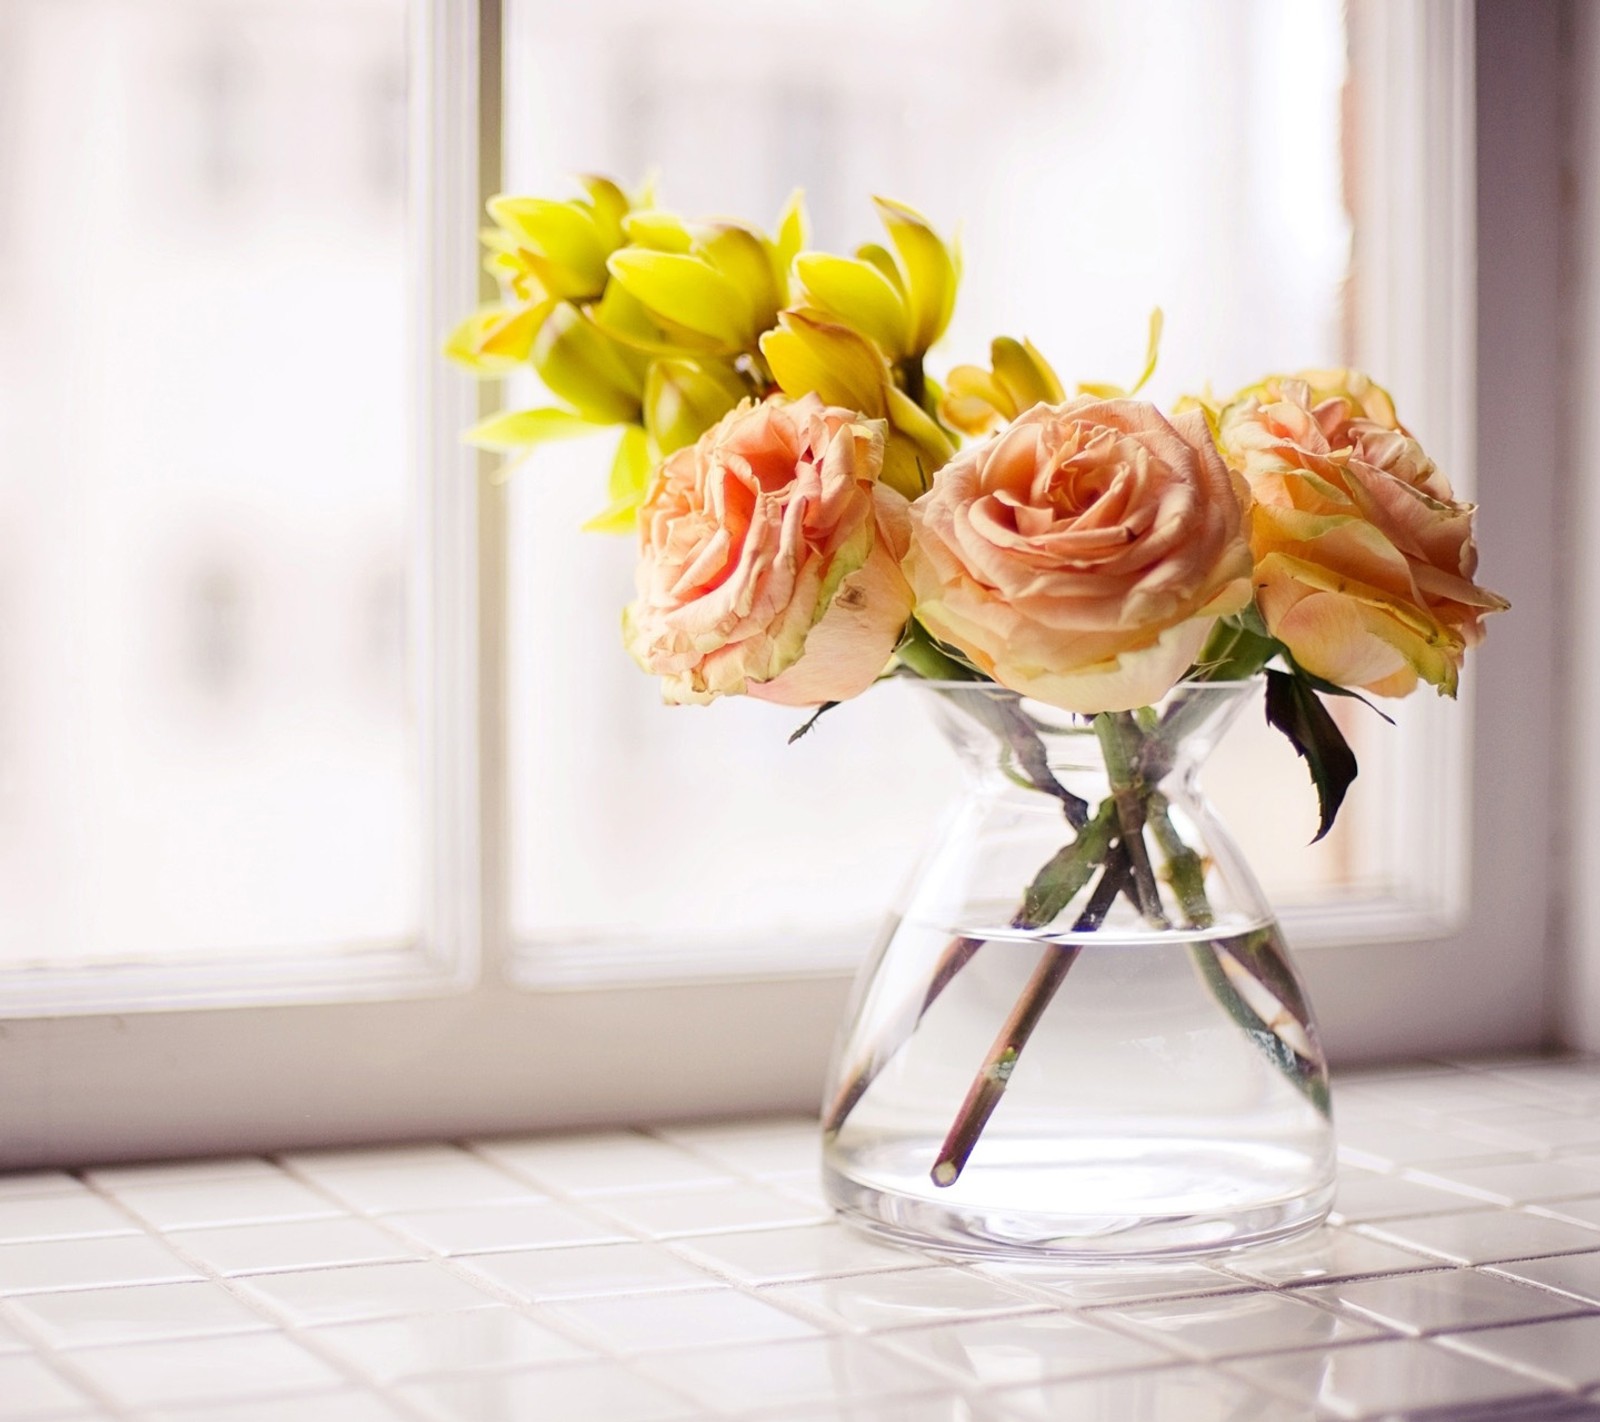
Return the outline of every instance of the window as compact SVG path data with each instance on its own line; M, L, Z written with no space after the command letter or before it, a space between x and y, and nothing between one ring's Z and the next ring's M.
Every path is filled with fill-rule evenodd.
M812 1103L848 971L952 774L904 688L881 689L787 747L797 715L751 704L667 713L616 641L631 552L575 531L601 497L598 451L559 445L502 485L463 451L457 434L491 395L443 368L437 347L476 292L475 228L488 191L556 188L571 168L658 174L666 202L766 215L801 181L823 244L865 239L871 191L890 191L967 230L969 268L949 352L979 352L991 329L1030 334L1071 375L1121 379L1138 366L1149 303L1168 310L1158 394L1312 359L1352 359L1386 373L1408 417L1463 487L1472 487L1472 38L1466 13L1449 5L1246 1L1132 17L1109 5L818 0L800 11L688 0L666 12L644 0L480 0L201 0L170 6L13 0L0 11L0 522L13 552L0 572L0 1004L0 1161L15 1163ZM1211 777L1285 903L1335 1049L1370 1054L1419 1046L1414 994L1443 993L1429 1045L1525 1032L1540 973L1497 983L1481 969L1542 880L1494 902L1469 895L1473 865L1504 850L1512 823L1475 801L1466 768L1488 753L1465 713L1416 704L1395 731L1354 713L1363 773L1338 840L1304 856L1313 813L1301 770L1275 742L1236 742ZM1299 822L1261 817L1260 794L1287 776ZM1501 564L1523 546L1501 520L1485 536ZM737 850L750 872L707 874Z

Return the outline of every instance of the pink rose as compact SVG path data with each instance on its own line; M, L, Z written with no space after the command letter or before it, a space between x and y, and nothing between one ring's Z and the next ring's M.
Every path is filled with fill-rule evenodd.
M912 548L907 560L919 621L1004 686L1083 715L1139 707L1159 699L1189 668L1218 616L1237 611L1249 601L1250 557L1234 487L1198 410L1168 420L1146 401L1079 398L1062 405L1037 405L988 442L966 449L936 474L931 491L912 506Z
M1508 605L1473 582L1478 559L1472 535L1473 506L1455 501L1447 480L1397 419L1385 393L1356 372L1318 371L1268 379L1222 409L1218 423L1220 447L1251 488L1250 539L1256 563L1257 600L1266 625L1306 670L1340 685L1391 696L1407 695L1423 681L1454 695L1465 649L1482 640L1482 617Z
M665 698L673 702L706 702L720 695L743 693L792 706L853 698L884 671L909 617L911 594L899 567L909 536L906 500L880 482L886 434L882 425L808 395L792 404L777 396L761 404L742 403L690 446L672 453L655 474L639 517L641 551L635 600L624 615L627 648L643 668L662 677Z

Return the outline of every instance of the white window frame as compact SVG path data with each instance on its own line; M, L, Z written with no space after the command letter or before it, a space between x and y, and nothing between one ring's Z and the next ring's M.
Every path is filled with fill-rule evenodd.
M416 382L425 575L419 581L427 826L432 845L423 940L381 962L309 961L246 969L220 964L0 978L0 1168L774 1109L812 1110L849 975L843 971L725 974L725 966L679 958L668 980L529 985L529 963L508 940L504 823L505 494L463 450L457 435L487 396L434 358L444 331L480 296L475 236L482 199L498 187L499 0L418 0L414 51L422 101L413 159L430 214L415 276L421 294ZM1399 730L1409 794L1396 797L1402 841L1423 846L1401 895L1290 916L1332 1051L1339 1060L1531 1045L1548 1027L1550 854L1515 811L1539 804L1552 774L1549 738L1473 735L1473 718L1496 727L1547 714L1555 653L1550 642L1498 628L1472 666L1462 705L1421 708ZM1364 4L1354 42L1371 108L1362 120L1396 141L1367 144L1359 253L1361 360L1407 392L1407 410L1462 487L1473 488L1474 418L1508 358L1494 341L1477 360L1474 311L1496 309L1498 272L1485 269L1475 284L1474 112L1497 78L1473 73L1473 11L1448 0ZM1506 436L1486 423L1479 438L1490 582L1511 592L1528 626L1554 605L1553 586L1538 578L1553 525L1519 515L1551 508L1555 459L1506 461ZM1496 73L1539 42L1506 23ZM1506 963L1507 942L1533 940L1515 972Z

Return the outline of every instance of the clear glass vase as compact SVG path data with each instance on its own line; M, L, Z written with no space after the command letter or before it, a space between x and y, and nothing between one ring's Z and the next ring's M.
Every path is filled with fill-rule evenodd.
M837 1048L824 1108L826 1190L838 1209L877 1232L957 1252L1074 1258L1141 1257L1214 1252L1287 1236L1322 1221L1332 1201L1335 1161L1326 1067L1309 1004L1262 891L1199 788L1198 768L1257 684L1183 684L1155 708L1086 720L984 683L923 683L935 714L969 771L967 790L941 826L856 987Z

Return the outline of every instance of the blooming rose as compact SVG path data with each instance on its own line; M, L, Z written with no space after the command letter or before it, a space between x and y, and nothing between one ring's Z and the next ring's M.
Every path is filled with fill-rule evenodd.
M741 692L784 704L806 705L856 696L883 671L908 619L911 593L898 566L908 539L906 500L878 481L884 456L884 426L808 396L791 404L777 397L760 404L742 403L691 445L673 453L655 474L641 511L637 597L624 615L625 642L640 666L662 676L667 701L698 702Z
M1472 536L1473 505L1456 502L1448 481L1396 418L1386 393L1354 371L1308 371L1297 377L1274 377L1224 407L1218 419L1219 443L1227 459L1245 476L1254 499L1249 519L1258 605L1269 630L1307 671L1338 684L1396 697L1408 694L1424 681L1453 696L1464 651L1482 639L1482 617L1509 604L1473 583L1478 558Z
M1241 535L1239 500L1199 410L1169 420L1142 400L1079 398L1060 405L1036 405L991 440L965 450L936 474L931 491L912 506L912 546L906 565L917 599L916 616L934 636L961 651L1004 686L1086 715L1146 705L1162 696L1190 666L1218 616L1237 611L1249 601L1250 553Z

